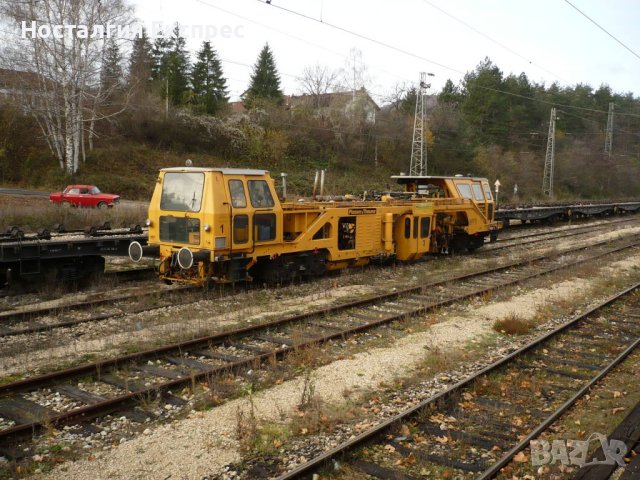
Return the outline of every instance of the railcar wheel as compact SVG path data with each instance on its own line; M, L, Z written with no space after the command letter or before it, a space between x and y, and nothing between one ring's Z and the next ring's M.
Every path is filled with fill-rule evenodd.
M469 249L471 243L468 237L460 235L456 235L451 241L449 251L453 254L458 254L464 252Z

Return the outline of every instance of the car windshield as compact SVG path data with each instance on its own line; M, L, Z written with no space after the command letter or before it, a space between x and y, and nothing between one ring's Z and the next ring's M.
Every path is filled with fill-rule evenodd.
M99 189L95 186L94 186L90 188L89 193L93 195L101 193Z
M164 210L190 212L197 212L200 210L204 183L204 174L191 172L169 172L164 175L160 208Z

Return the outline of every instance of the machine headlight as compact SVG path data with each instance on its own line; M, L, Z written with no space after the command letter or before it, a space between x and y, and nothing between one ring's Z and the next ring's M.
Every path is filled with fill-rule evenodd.
M204 224L204 227L203 228L205 232L209 232L211 228L209 224Z
M147 218L145 221L145 225L146 227L150 227L152 224L151 219Z

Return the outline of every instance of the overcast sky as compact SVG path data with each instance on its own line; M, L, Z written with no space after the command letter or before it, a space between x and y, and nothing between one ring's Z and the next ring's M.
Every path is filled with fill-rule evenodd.
M627 50L563 0L402 0L394 2L375 0L360 1L350 0L272 0L271 5L255 0L132 0L139 20L150 29L159 25L181 23L190 50L196 51L204 40L210 40L223 60L224 72L229 81L232 99L236 99L247 87L252 67L262 46L268 42L274 53L285 93L300 93L297 79L304 67L317 63L336 69L343 67L350 50L355 47L361 51L370 76L368 87L377 101L390 92L396 82L415 82L421 71L432 72L430 93L437 92L449 77L457 84L464 74L488 56L505 74L525 72L531 81L567 85L586 82L595 88L607 83L614 91L640 96L640 58ZM570 0L573 4L640 56L640 0ZM397 48L393 49L333 28L327 24L335 25ZM325 22L325 24L277 8L282 7Z

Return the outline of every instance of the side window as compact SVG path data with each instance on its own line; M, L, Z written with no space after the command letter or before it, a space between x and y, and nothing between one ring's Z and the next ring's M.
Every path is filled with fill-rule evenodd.
M492 200L492 197L491 190L488 183L483 183L483 187L485 195L487 200Z
M80 189L80 194L88 194L89 190L88 192L88 189L84 188L82 189Z
M484 195L482 195L482 188L479 183L475 183L471 185L471 188L473 188L473 197L479 202L484 202Z
M276 235L276 215L271 213L265 214L254 214L254 219L255 241L270 241L275 239Z
M474 197L476 201L483 202L485 201L484 198L480 184L473 183L472 186Z
M247 215L235 215L233 221L233 243L240 244L247 243L249 239L249 220Z
M249 192L251 203L254 208L270 208L274 206L274 201L266 181L262 180L249 180L248 183Z
M473 199L471 188L468 184L457 183L456 185L462 197L462 198L469 199Z
M405 239L409 239L411 235L411 220L410 218L406 218L405 220L404 229L404 233Z
M232 206L235 208L245 208L247 205L244 187L242 180L229 180L229 189L231 197Z
M419 223L418 218L414 218L413 229L413 238L416 239L418 238Z
M71 194L79 194L79 189L77 188L73 188L71 189L66 193Z
M325 239L330 238L331 234L331 224L328 222L324 224L322 228L321 228L313 235L312 239L315 240Z
M430 231L430 218L428 217L422 217L420 220L420 236L421 238L425 238L429 237Z
M338 221L338 250L348 250L356 248L356 217L353 216L349 217L341 217Z

